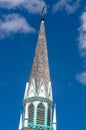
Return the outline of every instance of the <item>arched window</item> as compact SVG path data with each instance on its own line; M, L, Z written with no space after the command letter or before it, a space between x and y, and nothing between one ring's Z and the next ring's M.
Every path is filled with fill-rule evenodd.
M47 117L48 115L47 120L48 118L47 122L47 125L50 126L51 118L51 111L49 106L48 108L48 113Z
M28 108L28 111L29 123L33 123L34 117L34 105L31 103Z
M38 106L37 111L37 124L44 125L45 115L45 109L43 104L41 102Z

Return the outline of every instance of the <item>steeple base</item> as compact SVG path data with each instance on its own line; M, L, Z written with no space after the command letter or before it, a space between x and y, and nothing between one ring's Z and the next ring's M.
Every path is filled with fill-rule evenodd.
M21 130L36 130L36 128L24 128Z
M44 128L40 127L35 127L37 128L22 128L22 130L54 130L53 127L42 127Z

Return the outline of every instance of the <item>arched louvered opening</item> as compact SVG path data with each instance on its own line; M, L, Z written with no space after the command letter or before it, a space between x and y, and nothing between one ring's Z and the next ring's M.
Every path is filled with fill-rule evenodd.
M28 108L28 111L29 123L33 123L34 117L34 105L31 103Z
M45 115L45 109L43 104L41 103L40 103L37 108L37 124L44 125L44 123L45 117L44 119Z
M48 108L48 113L47 117L48 115L47 120L48 118L47 122L47 125L50 126L51 118L51 111L49 106Z

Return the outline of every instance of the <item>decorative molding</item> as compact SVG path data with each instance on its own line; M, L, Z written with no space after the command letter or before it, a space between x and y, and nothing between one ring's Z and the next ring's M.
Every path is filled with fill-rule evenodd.
M46 102L52 106L55 104L50 100L47 98L39 97L35 96L35 97L28 98L23 101L23 105L24 107L27 103L32 102L38 101L45 102Z
M41 97L45 97L46 99L46 97L50 99L52 102L52 89L51 82L48 83L48 87L47 88L48 88L47 93L45 87L46 89L46 87L43 79L41 79L40 84L38 91L37 93L36 90L35 81L33 78L31 82L29 85L29 90L28 90L26 98L23 99L30 98L36 96Z

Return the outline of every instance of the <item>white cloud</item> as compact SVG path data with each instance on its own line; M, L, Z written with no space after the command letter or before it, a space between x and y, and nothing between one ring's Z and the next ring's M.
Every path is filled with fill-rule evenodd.
M60 9L60 11L64 9L68 14L74 13L80 5L81 0L74 0L76 1L72 0L59 0L53 7L53 12L58 12Z
M2 18L4 19L0 19L0 38L3 38L10 35L10 34L21 33L31 33L35 32L35 29L34 28L29 25L31 24L28 24L24 17L18 14L9 14L11 15L6 15Z
M76 75L76 79L81 83L85 85L86 85L86 71L79 73Z
M80 34L78 39L79 41L79 45L80 55L85 58L86 58L86 11L84 12L83 12L80 18L81 22L81 27L80 25L79 32Z
M42 8L42 6L46 5L46 3L42 0L0 0L0 8L14 9L17 8L23 8L27 10L28 10L28 12L36 14L36 13L40 13Z
M85 70L84 70L76 75L76 79L83 84L86 85L86 11L84 11L81 16L80 19L81 24L79 29L79 33L78 42L80 43L78 43L80 54L80 55L84 61L84 64Z

